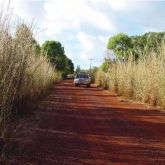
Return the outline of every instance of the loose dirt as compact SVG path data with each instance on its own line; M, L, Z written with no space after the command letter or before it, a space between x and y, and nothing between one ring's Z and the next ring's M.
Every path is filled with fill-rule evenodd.
M38 107L34 112L34 115L29 115L23 118L20 123L14 131L13 137L8 144L8 157L10 165L91 165L165 165L165 113L161 111L146 106L141 104L125 101L116 95L102 90L95 87L88 88L82 87L73 87L73 84L71 80L67 80L53 87L49 95L40 101Z

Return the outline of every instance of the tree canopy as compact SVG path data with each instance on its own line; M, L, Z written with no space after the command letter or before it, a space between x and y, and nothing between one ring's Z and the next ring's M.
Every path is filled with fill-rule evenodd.
M118 33L118 34L110 38L107 46L108 49L112 49L116 54L119 58L121 58L127 56L128 52L132 47L132 45L131 38L125 34L123 33Z
M60 57L64 56L65 52L64 53L64 48L62 46L60 42L54 41L45 41L43 45L42 44L42 48L41 51L43 55L47 55L50 61L53 65L56 65L57 63L56 61L59 59L58 56Z
M138 57L144 54L146 54L146 52L154 51L158 51L160 46L161 46L161 45L165 38L165 32L157 32L159 33L153 32L148 32L143 35L135 36L131 36L131 40L133 47L133 53L137 55Z
M81 70L80 66L79 64L76 68L75 73L78 74Z
M108 72L111 64L111 61L108 59L104 59L104 61L101 66L101 68L104 72Z
M126 60L130 53L131 51L134 56L136 60L137 59L141 56L143 56L150 53L147 52L155 51L159 51L159 47L160 47L162 42L165 41L165 32L149 32L142 35L130 36L130 37L127 35L123 33L119 33L116 35L111 37L108 42L107 47L109 50L113 50L119 59L124 57Z
M65 54L64 48L60 42L56 41L45 41L44 45L43 43L41 50L43 56L44 55L48 56L49 59L52 64L55 68L57 70L62 72L64 76L65 75L71 73L75 72L74 71L74 67L73 63Z

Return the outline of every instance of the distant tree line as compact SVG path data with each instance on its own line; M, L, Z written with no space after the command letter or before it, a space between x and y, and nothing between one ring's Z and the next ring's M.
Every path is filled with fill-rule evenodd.
M136 59L147 54L152 51L154 51L156 52L160 50L161 49L159 49L163 41L165 41L165 32L148 32L143 35L129 36L123 33L119 33L116 35L110 38L108 42L107 49L113 50L118 58L120 59L123 58L127 59L130 54L133 54L135 58Z
M107 56L104 60L104 61L100 67L102 71L107 72L108 72L110 67L108 67L112 64L113 60L127 61L130 56L132 56L134 60L139 60L137 59L142 58L147 56L151 53L149 52L155 52L158 54L161 49L160 48L165 41L165 32L149 32L142 35L139 35L129 36L123 33L119 33L109 38L109 40L107 46L108 52L114 51L116 57L115 59L111 59L111 53L108 54L107 52L106 56Z
M42 46L41 49L41 54L45 56L47 56L50 61L50 62L54 67L56 70L62 72L62 75L65 76L68 74L70 74L74 72L74 65L71 59L68 58L65 54L64 48L61 44L60 42L56 41L45 41Z

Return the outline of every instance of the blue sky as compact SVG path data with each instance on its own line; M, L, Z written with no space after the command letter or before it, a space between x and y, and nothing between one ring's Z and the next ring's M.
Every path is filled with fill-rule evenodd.
M107 43L109 38L115 34L119 32L123 32L129 35L133 35L142 34L146 32L153 31L165 31L165 1L157 1L127 0L11 0L11 6L13 9L15 15L29 24L34 20L35 28L35 36L41 45L45 40L53 40L60 41L65 48L66 55L74 62L75 66L79 65L83 68L89 68L89 59L92 58L93 59L92 66L99 66L103 61ZM0 0L1 2L4 0Z

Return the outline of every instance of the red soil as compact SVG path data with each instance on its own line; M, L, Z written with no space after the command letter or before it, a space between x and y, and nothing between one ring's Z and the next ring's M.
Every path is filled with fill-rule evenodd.
M144 105L123 100L115 95L94 87L90 88L80 87L74 88L71 80L67 80L58 85L55 86L47 97L40 101L38 108L35 112L35 116L29 116L23 119L14 134L14 139L10 141L8 152L10 163L10 165L91 165L158 165L165 165L165 112L148 108Z

